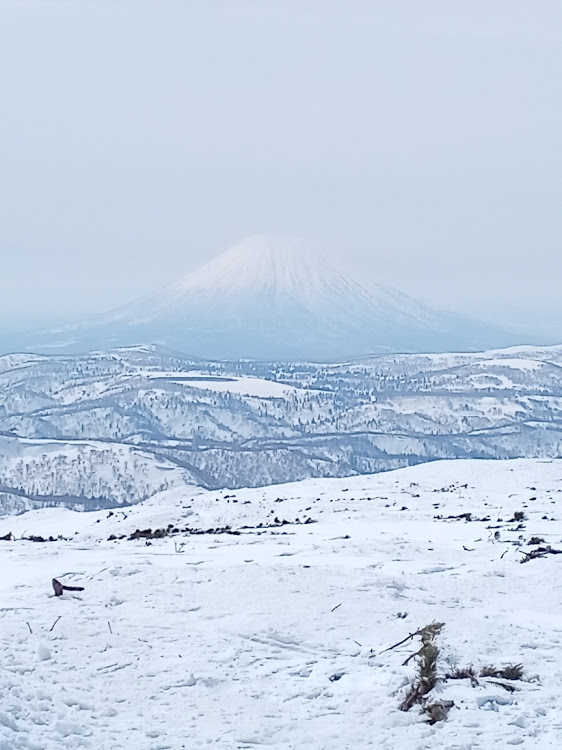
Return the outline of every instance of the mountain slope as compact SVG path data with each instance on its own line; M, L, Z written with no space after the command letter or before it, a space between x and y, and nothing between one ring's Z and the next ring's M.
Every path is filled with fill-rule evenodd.
M0 357L0 493L0 511L27 508L21 494L38 506L49 502L95 507L139 501L173 480L171 487L190 482L209 488L260 486L310 477L364 474L437 459L477 457L481 458L552 457L562 456L562 347L522 347L468 354L388 355L332 365L197 360L151 346L80 355L24 355Z
M52 505L92 510L140 502L163 490L197 483L190 472L165 459L134 447L113 442L87 441L24 440L0 435L0 512L18 512Z
M327 360L392 351L433 351L474 350L515 343L515 336L480 322L434 309L388 287L370 282L360 282L338 271L322 257L310 252L302 243L278 240L259 236L244 241L159 293L97 318L32 336L28 342L28 349L43 350L81 351L142 343L160 343L175 349L210 358L245 358L279 360Z

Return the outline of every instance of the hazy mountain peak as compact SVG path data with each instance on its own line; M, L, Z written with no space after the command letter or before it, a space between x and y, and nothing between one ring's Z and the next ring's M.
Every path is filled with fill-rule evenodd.
M516 343L515 336L482 323L433 308L393 289L371 281L356 280L345 271L337 270L324 255L313 250L302 241L257 235L244 240L158 293L91 320L35 335L28 349L85 351L89 349L155 343L195 355L220 359L244 358L278 360L331 360L391 351L420 352L482 349Z
M238 243L193 272L185 276L170 287L177 293L207 290L212 291L220 290L230 292L243 289L283 291L287 293L301 293L309 287L316 288L326 282L335 272L326 262L322 255L312 250L300 239L275 237L264 235L255 235Z

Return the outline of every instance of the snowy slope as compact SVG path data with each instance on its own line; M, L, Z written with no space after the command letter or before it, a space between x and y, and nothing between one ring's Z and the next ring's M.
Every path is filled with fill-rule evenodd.
M165 489L196 483L193 474L167 460L129 445L97 441L29 440L0 436L0 509L19 512L47 505L62 505L90 510L140 502Z
M518 336L482 323L431 308L393 289L368 280L357 280L333 267L322 255L313 253L303 243L259 236L247 239L157 294L91 320L30 336L25 343L29 349L49 351L81 351L142 343L156 343L204 357L304 360L329 360L386 351L422 351L471 350L514 343Z
M211 746L218 749L343 750L372 747L381 750L466 750L559 748L562 741L558 693L562 672L560 649L560 556L551 555L520 564L534 536L559 549L562 529L556 510L562 489L562 461L442 462L376 476L323 480L231 493L173 489L123 512L82 514L63 509L47 509L0 520L0 537L12 531L15 541L1 541L0 616L2 669L0 673L0 748L7 749L177 750ZM437 640L439 681L428 699L455 702L446 720L430 726L418 706L405 713L398 709L415 674L415 659L403 664L420 647L417 637L392 650L385 650L434 620L446 624ZM240 534L179 534L150 541L107 538L140 529L165 527L169 524L203 530L231 524ZM446 679L453 667L502 668L521 663L524 679ZM54 598L50 584L53 575L86 590ZM69 540L41 543L18 539L21 535L64 536ZM277 519L290 523L263 528Z

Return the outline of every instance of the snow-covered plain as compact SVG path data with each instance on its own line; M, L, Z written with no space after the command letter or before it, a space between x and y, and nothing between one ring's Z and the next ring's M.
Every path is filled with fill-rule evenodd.
M373 476L313 480L261 489L211 492L196 488L175 488L126 509L80 514L60 507L0 518L0 537L11 532L16 539L0 542L0 750L121 749L239 748L424 750L428 749L557 748L562 745L560 694L562 675L561 557L552 555L519 564L534 535L556 548L561 547L562 460L517 460L513 461L443 461ZM433 620L446 623L437 641L439 682L430 699L455 701L447 719L432 726L417 706L405 713L398 708L415 673L415 660L402 664L420 646L417 638L393 650L384 650ZM445 674L455 666L500 667L521 663L524 680L445 680ZM230 526L241 533L180 534L150 541L107 538L170 525L202 530ZM86 589L54 598L50 582L53 577ZM31 535L64 536L65 540L41 543L20 539ZM515 512L524 512L525 521L513 521ZM473 520L449 517L471 512Z
M253 377L238 377L210 376L204 372L190 372L188 376L182 376L175 372L150 372L145 375L150 379L176 385L184 385L190 388L198 388L206 391L237 394L247 396L255 396L261 398L286 398L287 396L301 394L304 398L308 393L304 390L270 380Z

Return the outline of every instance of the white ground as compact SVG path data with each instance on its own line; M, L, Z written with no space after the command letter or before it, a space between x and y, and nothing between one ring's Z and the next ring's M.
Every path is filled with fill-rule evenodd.
M183 385L189 388L196 388L209 391L267 398L284 398L292 394L299 394L308 395L307 391L296 387L257 377L211 376L207 373L188 372L187 377L182 373L159 371L150 371L142 373L150 379L165 380L176 385ZM200 379L196 379L198 374L200 375Z
M38 511L0 520L0 535L63 534L73 540L48 543L0 541L0 749L178 750L182 748L271 748L324 750L373 747L380 750L561 748L562 627L559 555L518 564L530 536L539 535L555 548L561 547L562 460L504 462L442 462L371 477L311 481L263 489L215 493L185 489L171 491L125 511L79 514L64 510ZM401 665L417 647L417 640L383 654L383 650L434 619L446 623L438 642L440 675L455 665L498 666L521 662L526 672L513 693L485 678L475 688L467 681L441 682L431 699L455 700L447 720L430 727L417 707L404 714L398 708L416 664ZM240 536L217 534L168 538L155 541L107 541L107 536L175 523L200 528L255 525L275 519L313 518L319 523L244 530ZM53 576L86 589L55 599L50 585ZM492 518L489 522L435 519L464 512ZM523 530L509 520L516 510L527 514Z

